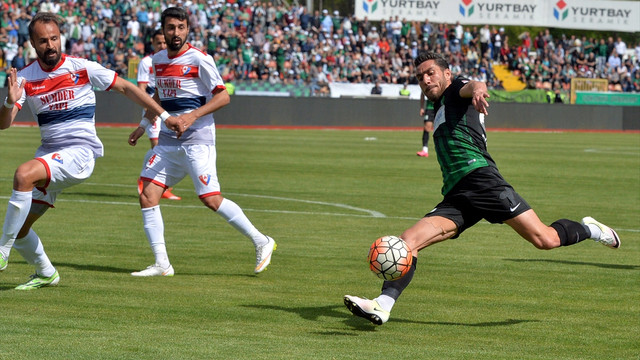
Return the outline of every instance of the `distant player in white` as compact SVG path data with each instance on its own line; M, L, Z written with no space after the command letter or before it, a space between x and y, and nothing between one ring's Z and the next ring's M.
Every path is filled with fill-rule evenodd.
M155 75L152 66L152 55L162 50L166 49L166 44L164 35L162 30L158 30L153 34L151 44L153 49L153 53L144 57L140 62L138 66L137 83L139 88L141 89L151 96L155 95ZM145 129L150 141L151 149L157 145L160 128L160 122L156 121L147 125ZM172 200L181 200L181 198L173 194L172 189L167 188L161 197ZM144 162L145 163L149 160L153 153L150 149L145 155ZM139 194L142 190L142 180L138 180L138 186Z
M88 60L66 56L61 51L60 25L62 20L54 13L40 12L32 20L29 26L30 41L37 54L37 60L18 71L14 68L9 69L8 94L0 111L0 129L4 130L11 126L17 113L27 101L40 127L42 145L37 149L35 158L20 165L14 174L13 189L6 213L0 245L0 271L7 267L10 252L13 246L23 256L28 263L35 266L36 272L29 281L15 288L21 290L29 290L57 284L61 278L45 253L41 241L31 227L55 202L56 198L64 189L84 181L90 176L94 168L96 158L103 156L103 146L96 134L95 123L95 98L94 87L103 90L116 90L142 106L148 108L151 116L175 122L157 103L129 81L119 78L116 73Z
M156 98L170 113L181 116L163 122L157 146L153 148L153 154L140 174L144 184L140 199L144 229L155 258L154 264L139 272L133 272L132 276L171 276L175 273L168 257L165 244L163 219L160 211L159 202L164 189L177 183L188 175L192 180L197 194L204 205L216 212L230 224L254 243L256 254L255 273L260 273L270 264L272 253L276 247L275 241L255 228L237 204L222 197L216 168L215 127L212 113L228 104L230 99L212 57L191 46L186 41L189 32L188 15L183 8L171 7L162 12L161 21L162 27L168 47L153 56L153 66L156 77ZM129 143L134 146L145 130L139 127L129 136Z

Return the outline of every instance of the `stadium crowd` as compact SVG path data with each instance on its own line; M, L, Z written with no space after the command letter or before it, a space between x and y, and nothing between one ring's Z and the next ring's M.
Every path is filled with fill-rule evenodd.
M90 58L127 77L129 60L138 59L151 52L149 38L159 26L161 11L170 6L181 6L189 10L191 28L190 43L213 56L225 81L260 81L311 86L313 95L327 95L329 82L374 83L417 83L414 77L413 60L421 49L429 49L446 54L455 75L462 74L472 79L486 81L489 88L499 89L503 86L493 73L492 64L504 64L532 89L567 90L573 77L608 78L610 91L640 92L640 41L631 51L621 38L580 38L563 36L557 40L547 30L532 37L526 32L511 40L503 29L488 26L464 26L460 24L434 24L427 21L413 22L395 17L378 22L357 19L352 15L345 16L337 11L322 10L309 13L304 6L287 4L281 1L227 0L86 0L53 1L3 0L0 10L0 72L12 67L21 68L36 58L35 51L28 42L28 22L37 11L52 11L65 18L63 51L73 56Z

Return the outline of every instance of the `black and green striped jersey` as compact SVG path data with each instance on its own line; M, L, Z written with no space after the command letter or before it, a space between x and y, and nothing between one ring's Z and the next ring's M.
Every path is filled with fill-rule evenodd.
M434 106L434 102L426 98L424 98L423 106L424 110L434 110L435 104ZM424 96L423 94L422 96Z
M495 163L487 151L486 142L486 133L484 125L484 115L475 110L471 102L471 98L461 98L460 89L470 80L458 76L445 90L442 96L435 104L436 118L435 116L433 137L438 161L440 165L443 177L442 195L446 194L465 176L475 169L489 166L496 167Z

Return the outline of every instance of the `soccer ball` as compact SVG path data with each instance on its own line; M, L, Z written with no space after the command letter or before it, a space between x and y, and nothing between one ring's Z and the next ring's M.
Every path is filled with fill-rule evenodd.
M401 238L394 236L385 236L377 239L371 246L368 257L370 270L380 278L386 280L397 280L406 274L411 267L413 258L411 250Z

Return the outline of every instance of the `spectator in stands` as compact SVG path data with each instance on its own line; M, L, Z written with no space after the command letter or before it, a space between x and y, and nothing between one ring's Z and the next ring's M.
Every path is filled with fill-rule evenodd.
M64 28L63 52L98 59L105 66L121 72L126 68L127 48L134 48L138 54L148 51L143 44L157 24L162 7L181 3L188 10L192 28L189 40L192 45L205 50L215 58L221 74L227 78L241 77L244 81L268 81L271 73L275 70L284 84L318 81L311 74L310 65L316 65L329 81L366 82L382 81L400 84L415 81L411 75L414 71L412 61L417 49L441 51L460 73L470 76L486 77L489 87L500 86L492 71L492 59L505 64L526 82L541 85L558 81L565 87L571 76L601 77L614 76L610 66L604 69L612 50L619 58L620 40L565 36L556 42L548 29L540 31L533 41L525 31L515 42L509 40L506 31L493 32L500 37L500 47L493 43L497 39L488 26L463 28L458 24L433 24L427 19L421 22L412 22L396 17L373 23L366 18L359 20L350 15L342 16L334 10L314 11L313 15L303 6L280 3L241 1L230 3L220 0L185 2L161 0L156 3L108 1L43 2L25 7L13 2L0 9L4 22L0 28L0 47L6 48L10 59L17 50L8 41L7 31L11 13L19 14L18 25L24 15L30 16L40 9L57 10L67 23ZM548 74L530 71L528 63L535 57L550 70ZM626 66L632 85L640 54L640 42L631 66ZM136 37L132 28L137 20L139 29ZM83 49L73 47L82 37ZM530 58L528 52L535 47L535 56ZM624 76L615 80L620 84L626 80Z
M380 86L380 82L377 80L376 79L374 87L371 90L371 95L381 95L382 93L382 87Z
M617 37L617 39L615 43L614 44L617 55L620 59L621 60L623 60L623 58L626 54L627 48L626 43L620 38L622 37Z
M0 49L0 72L6 72L7 69L8 71L9 66L8 62L5 59L5 53L3 48L1 46ZM0 87L4 87L4 83L0 83Z
M621 65L621 59L618 55L617 51L615 49L610 52L610 55L607 61L607 63L611 69L615 69L614 70Z
M16 55L13 59L11 63L12 67L13 67L19 70L23 68L26 64L26 60L24 54L25 52L23 47L19 45L18 51Z

